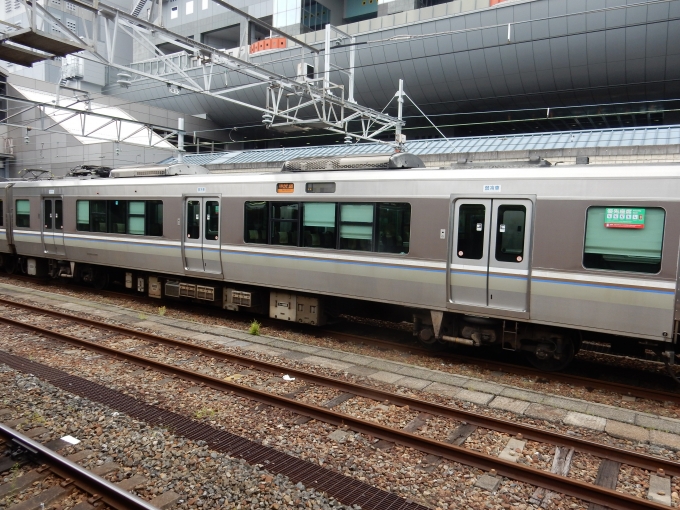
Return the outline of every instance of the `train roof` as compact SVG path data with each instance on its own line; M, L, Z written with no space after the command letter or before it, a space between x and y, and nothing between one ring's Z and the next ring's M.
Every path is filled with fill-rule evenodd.
M517 166L490 165L469 167L460 164L449 168L427 168L387 170L311 171L296 173L267 172L257 173L232 173L226 174L206 173L194 175L185 175L124 178L62 178L5 182L4 187L11 185L18 187L127 186L137 186L167 184L215 184L269 182L303 182L326 181L348 182L355 181L428 181L469 180L546 180L637 179L669 179L680 178L680 164L668 163L651 163L653 164L563 165L555 165L547 167L533 165Z

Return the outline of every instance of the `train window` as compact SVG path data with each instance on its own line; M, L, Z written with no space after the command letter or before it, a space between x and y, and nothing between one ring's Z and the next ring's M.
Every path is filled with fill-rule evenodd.
M665 211L660 208L635 208L589 207L587 213L583 264L585 268L648 273L656 273L660 272L665 218Z
M3 206L3 202L4 201L0 200L0 227L4 226L4 219Z
M395 253L405 254L409 252L410 230L411 208L410 204L406 203L379 203L378 208L378 252Z
M146 201L146 226L145 233L149 236L163 236L163 202L159 200Z
M524 258L524 245L525 229L526 207L521 205L501 205L498 209L497 225L496 230L496 250L495 257L497 261L520 263Z
M205 235L205 239L210 240L218 240L219 224L219 201L206 201Z
M83 200L78 200L76 203L76 229L79 231L90 231L90 202Z
M16 201L15 205L16 211L16 226L19 227L30 228L30 200L21 199Z
M261 243L266 244L268 240L267 230L268 226L268 202L245 202L245 225L244 240L248 243Z
M297 246L299 206L298 203L273 202L271 205L271 244Z
M127 233L134 235L145 235L145 201L128 201Z
M59 199L55 200L55 204L54 229L63 229L63 201Z
M187 202L187 227L186 225L187 238L192 239L200 239L200 218L201 202L197 200L191 200Z
M340 209L340 249L367 251L372 251L374 208L374 204L341 204Z
M95 201L90 201L90 231L106 233L107 231L107 208L106 201L102 200Z
M52 230L53 226L52 225L53 221L52 202L51 200L44 200L43 204L44 208L44 224L45 230Z
M108 232L116 234L126 234L127 201L119 200L107 200L108 208Z
M336 246L336 203L303 203L303 246L334 249Z
M485 236L484 229L486 209L484 205L478 204L464 204L459 207L459 213L458 235L456 251L458 258L479 260L483 258Z

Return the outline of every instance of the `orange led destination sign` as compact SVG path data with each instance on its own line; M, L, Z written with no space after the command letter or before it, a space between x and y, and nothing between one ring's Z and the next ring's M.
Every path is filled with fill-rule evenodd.
M277 187L276 189L277 193L293 193L294 191L294 183L277 183Z

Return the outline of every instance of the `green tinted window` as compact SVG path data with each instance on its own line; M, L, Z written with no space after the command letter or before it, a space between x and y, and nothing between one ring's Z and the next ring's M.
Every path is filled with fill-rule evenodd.
M336 248L336 230L335 226L336 214L336 203L303 203L303 245L307 247L332 248Z
M22 200L17 200L15 205L16 209L16 226L21 227L30 228L30 200L20 199Z
M617 222L611 219L607 219L607 210L612 207L590 207L587 212L587 218L583 262L585 268L650 273L656 273L660 272L665 219L665 211L660 208L649 208L643 209L645 217L643 222L632 220Z
M134 235L145 235L145 202L141 201L130 201L128 204L128 233Z
M340 207L340 249L367 251L372 251L374 204L342 204Z

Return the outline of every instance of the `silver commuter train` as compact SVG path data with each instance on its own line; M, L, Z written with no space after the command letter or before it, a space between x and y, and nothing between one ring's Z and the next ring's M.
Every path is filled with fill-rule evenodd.
M573 358L584 338L610 343L615 350L651 349L672 362L675 356L680 310L677 292L680 224L671 220L680 216L680 166L671 164L629 165L550 165L546 162L496 166L461 163L447 169L426 169L418 159L403 154L394 156L288 162L281 173L208 174L205 168L186 165L128 168L111 171L111 178L83 178L6 182L0 190L2 213L0 252L5 270L86 280L101 288L114 278L148 296L197 300L235 310L243 308L285 320L322 325L328 316L346 313L413 321L414 332L423 343L447 342L477 346L488 345L526 352L534 365L549 370L561 369Z

